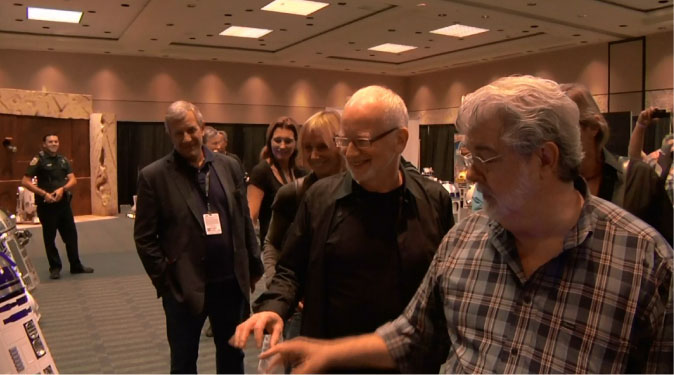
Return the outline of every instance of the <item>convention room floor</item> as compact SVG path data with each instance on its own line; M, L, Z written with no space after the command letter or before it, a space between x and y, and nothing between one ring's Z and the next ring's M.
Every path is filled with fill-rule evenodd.
M133 220L121 216L104 220L78 219L77 229L79 234L80 256L84 264L95 268L95 273L71 275L68 270L65 248L58 237L57 242L64 265L60 280L50 280L48 276L48 266L43 247L41 228L32 226L28 229L34 234L28 246L29 254L38 271L41 283L31 292L39 305L41 317L39 323L60 373L169 373L169 350L166 336L164 315L160 299L155 298L155 291L141 264L136 252L132 236ZM198 367L199 373L215 373L215 349L212 339L202 334ZM257 373L258 351L250 341L245 351L245 373Z

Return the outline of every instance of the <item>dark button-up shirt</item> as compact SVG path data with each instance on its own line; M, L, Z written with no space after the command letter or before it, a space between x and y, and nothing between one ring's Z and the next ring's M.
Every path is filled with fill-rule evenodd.
M71 166L66 157L56 154L52 156L41 150L30 162L25 174L27 177L37 177L37 184L40 189L50 193L63 186L68 182L68 174L73 173ZM44 198L40 196L36 195L36 202L39 206L44 203Z
M234 277L233 260L233 249L232 238L227 198L224 188L219 181L216 171L212 164L214 159L213 152L203 147L205 159L203 165L199 168L193 167L181 156L176 152L175 157L178 162L192 176L192 181L198 185L201 198L199 207L201 215L208 213L217 213L219 217L222 234L206 236L206 243L204 264L207 281L213 283Z
M337 237L352 238L349 242L358 248L343 249L335 248L334 251L369 252L372 241L360 241L349 232L350 225L340 226L342 222L357 218L350 215L359 215L359 196L353 189L354 179L346 172L319 180L307 191L286 239L274 276L268 290L255 302L254 311L271 310L287 319L299 300L305 298L301 332L305 336L318 337L338 336L340 332L329 331L327 327L332 322L326 321L328 301L332 296L325 295L328 280L334 276L327 267L326 243L328 239ZM389 291L386 295L371 295L371 304L378 299L394 298L408 301L423 277L442 237L453 224L450 195L442 186L417 174L401 169L404 181L397 211L399 215L390 231L395 236L400 264L400 287ZM382 259L382 269L389 266L383 264L390 259ZM358 301L342 301L346 303L362 304ZM378 325L387 319L382 318Z
M672 349L672 274L674 266L672 249L654 229L614 204L588 194L584 181L580 178L575 184L585 197L585 203L576 225L566 236L561 254L541 267L528 278L524 274L517 252L513 235L481 212L472 215L451 230L443 241L418 291L401 316L376 331L385 341L401 372L435 372L444 360L447 373L610 373L645 372L672 373L673 356ZM439 352L442 356L441 362L429 363L429 358L437 358Z

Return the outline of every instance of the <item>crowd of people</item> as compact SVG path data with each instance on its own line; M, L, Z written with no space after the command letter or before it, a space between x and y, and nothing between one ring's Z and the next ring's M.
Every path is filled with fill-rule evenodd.
M463 163L482 200L482 208L455 224L451 197L442 185L420 175L401 155L409 139L407 107L399 95L384 86L368 86L353 93L341 112L320 111L301 124L287 116L270 123L258 164L251 169L249 180L240 159L227 152L227 134L205 125L199 108L182 100L169 105L164 125L175 150L139 171L134 236L138 253L165 309L172 373L196 373L199 339L206 318L210 319L218 373L243 373L243 350L252 334L258 348L268 334L271 348L260 356L295 372L387 372L610 373L644 372L673 373L673 349L672 154L671 136L652 156L642 153L644 132L652 124L655 108L646 108L638 118L627 157L617 157L606 148L610 128L588 90L580 84L562 84L528 75L501 78L465 96L455 124L464 137ZM249 298L256 285L266 288L254 302Z

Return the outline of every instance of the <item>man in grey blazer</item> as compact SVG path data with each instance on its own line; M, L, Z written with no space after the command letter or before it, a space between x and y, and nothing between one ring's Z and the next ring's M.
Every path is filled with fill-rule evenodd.
M171 351L171 373L197 373L196 366L200 333L207 316L211 319L216 348L217 373L243 373L243 351L228 346L227 341L236 327L249 313L249 293L263 272L259 249L249 214L245 185L241 169L233 158L209 151L202 143L204 124L200 111L190 102L178 101L169 106L165 120L165 128L175 148L171 153L142 169L138 175L137 196L137 213L134 229L134 237L139 256L162 301L166 316L167 335Z

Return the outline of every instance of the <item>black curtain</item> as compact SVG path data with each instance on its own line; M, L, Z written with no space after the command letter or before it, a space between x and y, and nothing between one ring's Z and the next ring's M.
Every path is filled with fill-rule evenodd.
M142 168L172 151L173 147L170 140L165 131L163 122L135 122L119 121L117 125L118 163L118 196L119 204L133 204L133 196L136 192L137 175ZM266 124L207 124L219 130L225 130L228 135L228 151L240 157L247 172L259 161L259 155L265 141Z
M455 128L453 124L440 124L438 125L421 125L419 130L420 136L420 168L428 167L432 167L437 178L444 181L454 181L454 138Z

